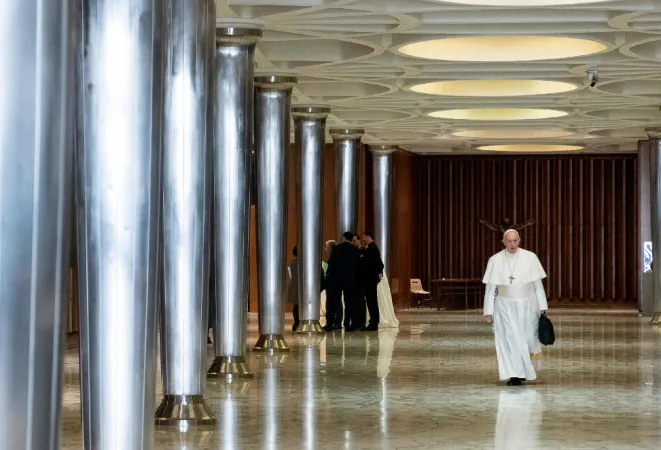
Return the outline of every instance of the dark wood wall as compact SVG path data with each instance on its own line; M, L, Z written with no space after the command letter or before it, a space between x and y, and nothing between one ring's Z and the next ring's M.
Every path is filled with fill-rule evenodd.
M479 216L496 223L509 217L514 224L534 219L536 224L522 231L522 246L537 253L548 274L546 283L547 295L556 305L599 306L618 305L635 306L637 302L637 224L636 165L635 155L614 156L606 155L556 155L552 156L508 157L497 156L467 157L426 157L419 179L418 214L423 251L417 267L425 285L437 278L481 278L489 256L502 249L500 234L489 230L478 223Z

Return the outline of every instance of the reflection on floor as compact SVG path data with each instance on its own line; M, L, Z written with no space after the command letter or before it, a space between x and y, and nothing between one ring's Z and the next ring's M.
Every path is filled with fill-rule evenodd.
M181 433L156 429L156 449L409 449L494 448L506 450L545 448L588 449L657 449L661 438L661 333L632 312L563 311L552 314L558 340L553 347L546 348L538 380L524 387L505 387L498 380L491 328L474 312L399 312L400 330L381 330L377 333L332 333L316 340L287 336L293 351L282 357L269 357L250 352L250 366L256 376L251 382L209 382L207 397L219 420L215 429ZM81 449L80 410L77 350L69 349L66 360L62 442L63 449ZM250 318L249 346L257 340L256 317Z

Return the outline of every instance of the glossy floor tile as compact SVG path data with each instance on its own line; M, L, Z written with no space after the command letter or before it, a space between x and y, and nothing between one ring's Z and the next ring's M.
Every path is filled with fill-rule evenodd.
M218 419L216 428L178 433L157 428L155 449L422 449L658 449L661 445L661 329L655 329L635 313L618 311L603 312L571 310L551 314L556 329L557 344L545 349L538 380L523 387L505 387L498 379L492 331L477 312L399 312L400 330L381 330L377 333L332 333L315 340L286 335L293 350L284 356L269 357L250 351L249 358L254 380L243 382L210 381L207 398ZM65 366L62 449L81 449L80 405L77 349L68 349ZM250 317L249 347L257 341L256 317Z

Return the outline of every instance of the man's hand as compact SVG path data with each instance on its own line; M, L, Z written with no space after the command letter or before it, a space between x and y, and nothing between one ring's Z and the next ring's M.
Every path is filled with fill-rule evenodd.
M545 315L547 312L547 310L542 310L541 313L543 315Z
M383 276L383 275L381 272L379 275L379 279L382 280Z
M493 324L493 315L486 315L484 316L485 320L486 321L491 324L492 322Z

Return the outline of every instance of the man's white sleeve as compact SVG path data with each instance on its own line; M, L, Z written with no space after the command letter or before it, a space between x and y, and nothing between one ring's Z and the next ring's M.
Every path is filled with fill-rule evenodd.
M548 310L548 306L547 299L543 285L541 280L536 280L533 284L540 311Z
M491 283L486 284L483 312L485 316L494 314L494 301L495 297L496 285Z

